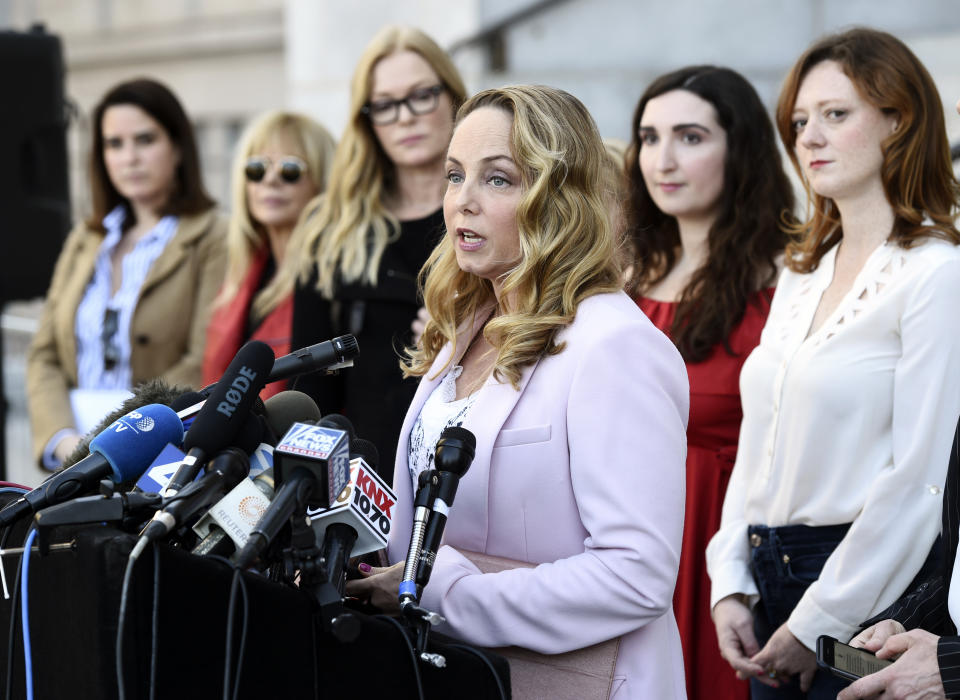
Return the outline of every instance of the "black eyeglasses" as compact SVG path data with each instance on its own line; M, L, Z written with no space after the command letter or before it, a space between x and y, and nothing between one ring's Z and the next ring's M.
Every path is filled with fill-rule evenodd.
M285 156L276 163L280 179L288 183L296 183L307 170L307 164L300 158L293 156ZM252 157L247 160L244 170L245 178L251 182L261 182L274 162L268 157Z
M101 338L103 346L104 370L107 371L114 369L120 360L120 349L116 341L116 337L118 330L118 309L107 308L104 315L102 327Z
M400 105L405 105L412 114L418 116L427 114L436 110L439 102L439 96L445 89L445 85L440 84L429 87L416 89L401 99L383 99L366 103L361 111L368 116L373 124L380 125L387 125L396 122L399 117L399 111Z

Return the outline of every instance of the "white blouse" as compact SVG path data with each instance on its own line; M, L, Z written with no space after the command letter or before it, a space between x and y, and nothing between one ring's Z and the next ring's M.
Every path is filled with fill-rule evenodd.
M724 502L720 528L707 547L708 571L712 581L711 607L728 594L758 594L751 575L747 525L853 525L827 561L818 580L810 586L787 621L790 631L811 650L822 633L845 641L858 629L859 623L888 606L904 591L923 563L940 528L942 496L952 438L960 410L960 248L930 238L909 250L887 242L872 253L846 296L819 329L807 336L821 296L833 278L836 246L825 254L814 273L783 271L760 342L743 366L740 383L744 414L737 457Z
M408 464L413 487L413 494L417 492L419 473L433 468L436 444L445 428L453 426L461 426L477 398L479 390L461 399L456 399L456 382L463 370L462 366L456 365L450 369L425 402L410 433L408 445Z

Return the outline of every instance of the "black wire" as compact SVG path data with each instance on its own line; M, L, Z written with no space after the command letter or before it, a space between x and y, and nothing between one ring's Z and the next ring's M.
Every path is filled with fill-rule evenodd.
M497 689L502 700L507 700L506 693L499 676L491 661L479 650L467 645L457 644L448 644L449 647L463 650L473 654L480 658L489 670L494 679Z
M236 700L239 690L243 667L243 658L247 641L249 612L249 601L247 587L240 570L234 567L228 604L227 631L225 654L224 681L224 700ZM230 691L231 662L233 654L233 642L235 621L236 596L238 589L242 596L243 607L241 631L232 695ZM229 564L229 560L225 560Z
M19 594L20 582L23 559L22 554L17 566L11 601L11 607L9 628L8 635L8 644L6 664L6 677L5 700L12 700L14 646L16 633L16 622L19 618L17 611L20 598ZM9 533L9 528L3 537L5 538Z
M123 636L126 620L126 610L128 606L129 590L133 572L137 559L128 557L123 579L118 616L118 620L115 655L117 682L119 700L124 700L125 696L123 673Z
M236 569L234 575L240 580L240 589L243 601L243 622L241 630L241 636L239 645L234 683L232 700L237 700L243 667L243 660L245 649L247 636L249 615L249 603L246 585L239 569Z
M153 597L152 606L151 629L150 682L149 696L150 700L154 700L156 687L156 677L158 661L158 634L159 612L159 548L155 542L153 545L154 563Z
M233 639L234 634L236 594L239 586L239 569L235 569L234 574L231 579L231 585L228 600L228 610L226 628L225 654L223 684L223 700L230 700L231 696L230 692L231 670Z
M420 674L419 666L415 650L402 625L393 618L385 615L376 615L375 618L383 619L391 623L399 629L401 637L405 643L410 655L412 661L416 686L420 700L425 700L425 696Z

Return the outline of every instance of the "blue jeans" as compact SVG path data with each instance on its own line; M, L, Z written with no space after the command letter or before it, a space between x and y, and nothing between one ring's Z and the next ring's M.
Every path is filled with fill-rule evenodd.
M754 631L761 649L773 634L788 618L810 584L817 580L826 560L846 534L850 525L843 525L815 527L800 525L771 528L764 526L749 526L748 531L751 547L752 572L760 593L760 601L754 609ZM818 668L810 689L806 694L800 691L798 676L776 689L750 679L751 700L827 700L835 700L837 694L850 683Z

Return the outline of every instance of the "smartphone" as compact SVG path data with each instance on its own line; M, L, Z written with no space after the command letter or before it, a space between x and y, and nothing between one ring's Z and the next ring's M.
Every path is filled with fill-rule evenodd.
M852 647L826 635L821 635L817 641L817 662L819 666L842 678L852 681L877 672L889 665L894 661L879 659L871 652L864 649Z

